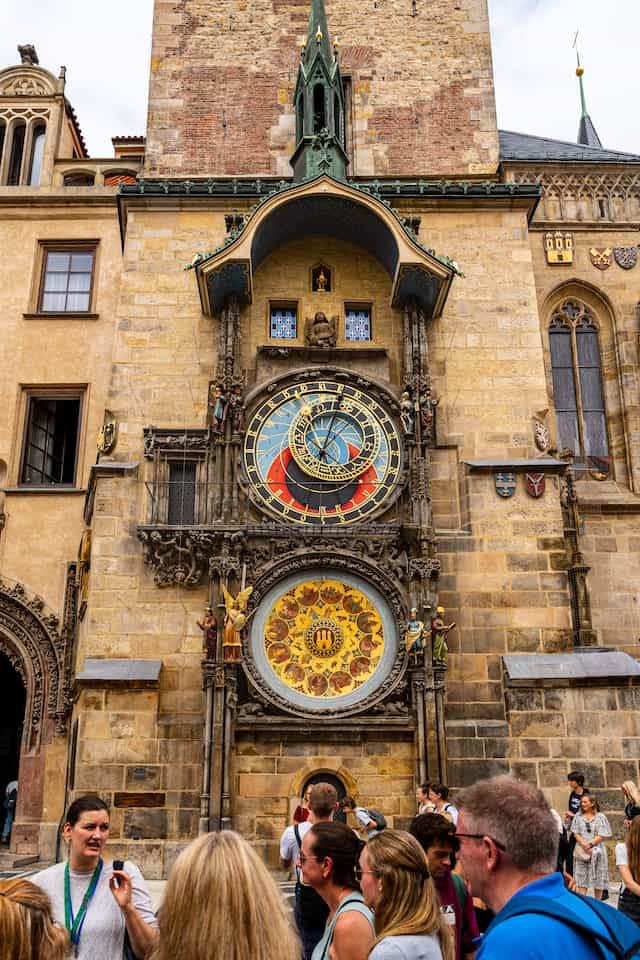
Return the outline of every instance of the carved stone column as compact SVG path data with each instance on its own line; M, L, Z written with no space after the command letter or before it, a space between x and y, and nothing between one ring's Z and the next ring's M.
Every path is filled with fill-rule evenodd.
M222 802L224 751L225 690L225 675L222 663L217 663L214 670L213 687L211 755L209 789L210 796L209 805L209 830L217 830L221 829L222 815Z
M202 661L203 681L203 687L205 694L204 734L203 753L203 766L202 789L200 801L199 835L208 832L210 828L210 793L211 771L211 754L213 730L213 711L215 663L209 660Z
M235 664L225 664L224 671L225 676L224 731L222 772L221 815L220 829L231 829L232 823L231 784L231 764L234 740L234 730L238 699L237 692L238 683Z
M447 766L447 755L445 721L445 678L447 667L443 662L433 666L434 686L434 697L437 741L438 759L438 775L441 783L448 783Z

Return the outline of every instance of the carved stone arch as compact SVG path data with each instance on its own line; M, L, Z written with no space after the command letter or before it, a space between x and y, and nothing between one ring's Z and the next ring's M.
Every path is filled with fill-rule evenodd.
M31 97L52 96L56 93L57 83L56 78L46 69L36 66L19 65L0 71L0 94L7 96L27 96Z
M23 751L29 752L39 749L49 719L56 732L63 733L70 710L69 667L68 644L58 630L58 618L46 610L44 601L36 596L29 596L21 583L9 584L0 580L0 651L8 658L23 680L26 690L26 700Z
M625 409L638 401L624 396L624 387L621 376L621 363L620 358L621 340L625 339L620 318L606 293L597 286L587 281L572 277L548 291L541 303L540 312L546 375L550 405L553 410L552 377L549 343L549 327L552 316L565 302L573 300L583 304L589 311L597 328L601 360L601 367L609 443L609 450L612 461L612 476L619 482L628 483L631 476L629 454L629 430Z

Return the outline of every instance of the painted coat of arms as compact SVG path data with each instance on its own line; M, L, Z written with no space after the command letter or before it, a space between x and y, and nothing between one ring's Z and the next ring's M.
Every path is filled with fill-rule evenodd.
M512 472L499 472L494 475L495 485L496 491L501 497L508 498L514 495L516 488L516 475Z
M612 248L600 248L592 247L589 251L591 264L600 270L606 270L612 265Z
M545 490L545 485L546 485L544 473L525 473L525 487L528 494L534 498L538 498L542 496Z
M636 266L638 259L638 248L634 246L630 247L619 247L613 248L613 252L616 263L623 269L628 270Z

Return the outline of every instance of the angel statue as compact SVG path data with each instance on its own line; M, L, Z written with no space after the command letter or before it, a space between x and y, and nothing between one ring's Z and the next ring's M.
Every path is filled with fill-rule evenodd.
M237 662L241 660L241 632L248 620L246 612L248 600L253 590L251 586L241 590L235 598L229 592L222 584L222 589L225 603L226 613L223 629L223 660L229 662Z
M412 659L415 666L424 653L424 637L425 625L423 621L417 619L417 607L412 607L410 613L410 618L407 622L406 626L405 641L405 648L410 660L410 663Z

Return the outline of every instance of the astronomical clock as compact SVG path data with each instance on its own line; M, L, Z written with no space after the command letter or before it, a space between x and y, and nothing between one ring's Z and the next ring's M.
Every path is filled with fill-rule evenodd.
M247 428L244 447L244 463L255 501L275 518L301 524L320 524L330 526L360 522L371 518L387 503L397 487L402 468L402 448L397 428L381 405L369 394L351 385L328 380L318 380L281 389L258 407Z

